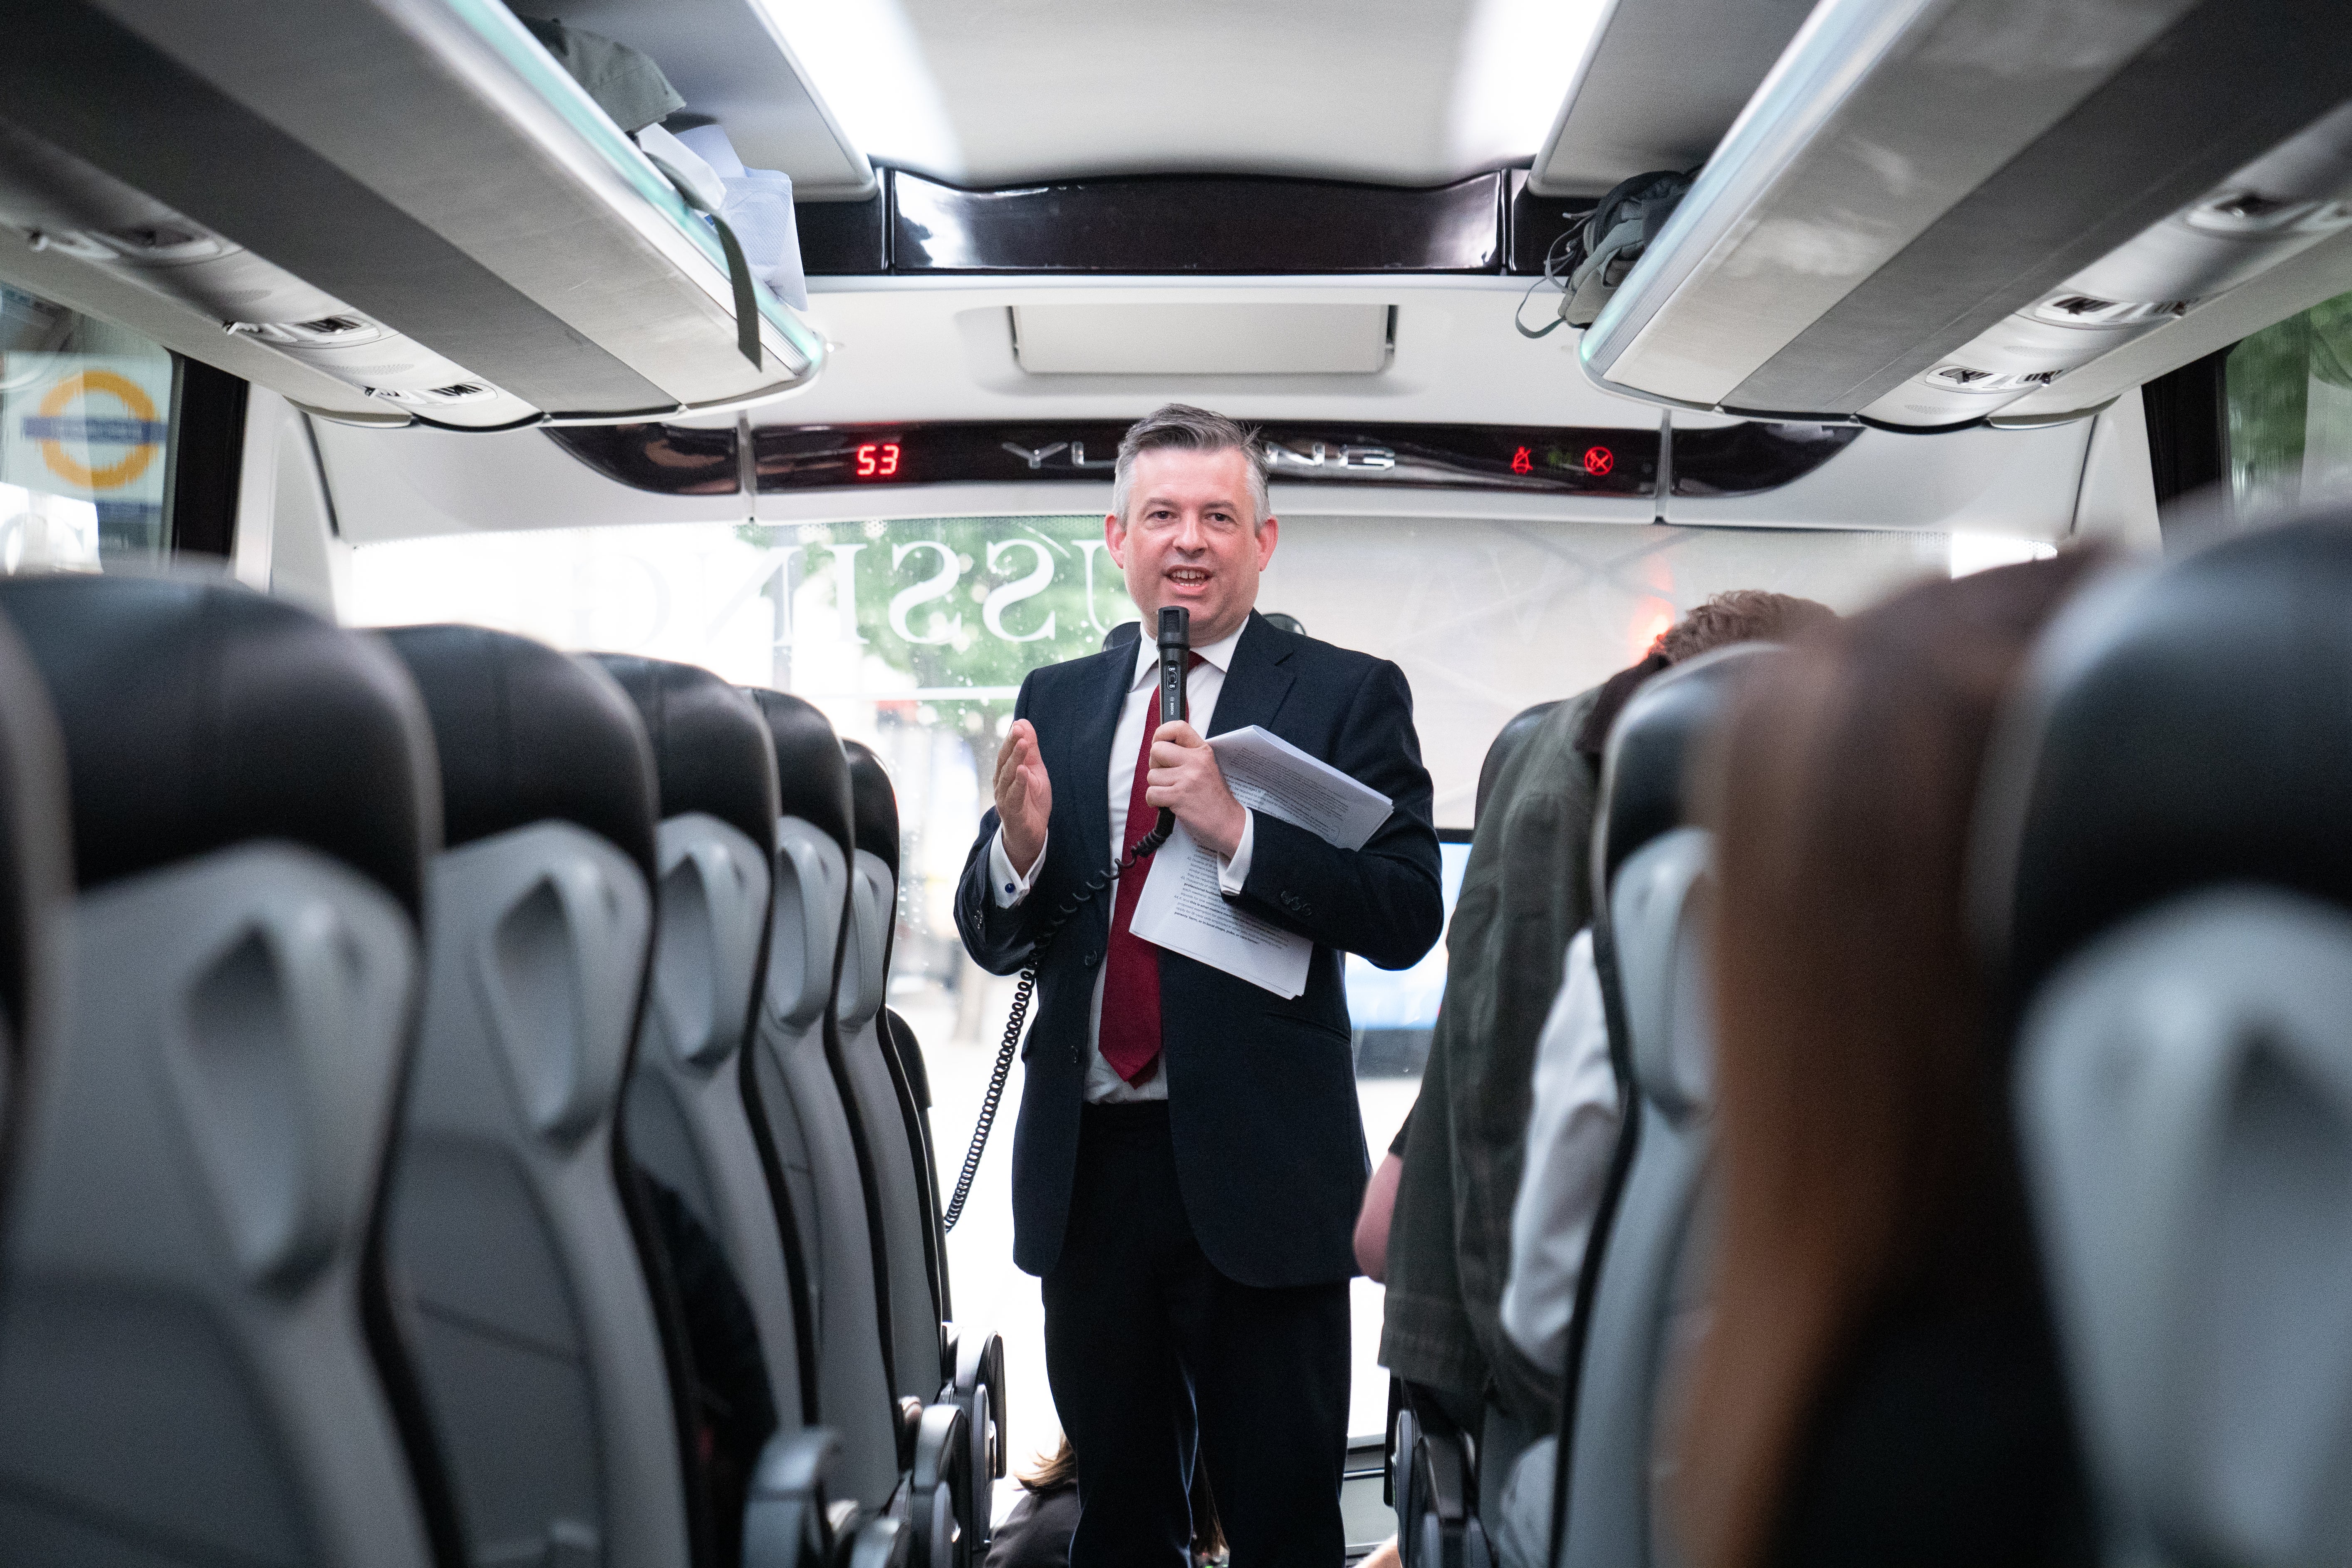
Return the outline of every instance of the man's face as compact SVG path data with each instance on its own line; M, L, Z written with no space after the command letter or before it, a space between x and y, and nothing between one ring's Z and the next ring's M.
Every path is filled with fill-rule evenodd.
M1238 449L1213 452L1162 448L1139 454L1131 472L1127 521L1107 517L1105 536L1112 559L1122 568L1129 595L1142 612L1146 641L1155 635L1159 609L1180 605L1191 612L1191 643L1197 647L1216 642L1241 627L1255 604L1261 573L1275 552L1279 524L1269 515L1253 529L1248 460Z

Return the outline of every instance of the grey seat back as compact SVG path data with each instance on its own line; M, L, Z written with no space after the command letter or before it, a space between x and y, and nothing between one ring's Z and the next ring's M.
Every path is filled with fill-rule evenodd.
M1639 1121L1636 1150L1624 1177L1591 1310L1573 1453L1566 1559L1570 1564L1653 1562L1655 1419L1670 1352L1704 1305L1690 1295L1701 1272L1691 1262L1694 1220L1707 1161L1712 1046L1703 906L1711 847L1706 831L1686 826L1671 831L1636 851L1619 872L1612 901L1633 1073L1630 1115Z
M878 759L866 746L845 742L852 787L856 847L851 879L853 919L837 1000L838 1027L861 1121L869 1139L882 1207L883 1243L887 1256L895 1394L929 1403L941 1387L941 1306L937 1279L933 1200L918 1107L883 1030L898 896L899 825L894 791Z
M654 781L643 730L627 698L601 672L528 639L467 626L426 626L385 634L423 692L439 752L448 847L432 865L424 1014L388 1214L392 1261L407 1293L405 1320L477 1563L610 1564L612 1568L683 1568L689 1552L679 1426L665 1344L623 1193L614 1128L647 963L655 863Z
M429 1531L393 1390L407 1389L386 1324L373 1232L384 1157L411 1030L424 865L437 835L430 742L408 680L382 649L284 604L228 587L166 579L56 578L0 583L0 608L16 626L47 686L66 742L78 881L66 962L71 1008L31 1093L0 1285L0 1553L12 1564L224 1563L418 1568L432 1561Z
M1659 1517L1654 1502L1658 1412L1671 1351L1703 1314L1698 1217L1707 1162L1713 1047L1706 973L1705 892L1712 852L1707 833L1685 824L1693 758L1742 680L1774 653L1768 644L1741 644L1692 658L1654 678L1633 695L1612 729L1603 760L1594 845L1596 959L1609 1016L1612 1052L1626 1095L1618 1151L1581 1276L1560 1464L1565 1472L1562 1562L1619 1568L1655 1561Z
M772 1396L785 1426L803 1423L804 1334L795 1280L797 1241L772 1186L746 1100L746 1046L764 967L779 809L773 749L758 709L730 684L697 667L627 656L597 656L635 703L653 748L659 797L657 927L647 1026L624 1094L625 1129L630 1152L647 1173L671 1190L722 1249L754 1320Z
M2050 629L1987 776L1977 867L1984 927L2018 1005L2015 1112L2059 1342L2098 1495L2109 1561L2280 1564L2352 1561L2352 839L2343 830L2352 784L2352 521L2340 516L2233 540L2151 578L2095 588Z
M39 674L13 632L0 621L0 1225L5 1225L26 1080L36 1063L53 1050L64 976L67 907L73 894L64 743Z
M818 1363L815 1409L824 1425L841 1435L844 1451L835 1473L841 1494L874 1510L887 1500L900 1473L897 1413L886 1351L887 1261L877 1253L861 1147L834 1009L846 941L855 846L848 767L829 722L810 703L772 691L750 692L767 722L776 756L781 801L772 936L752 1062L760 1105L780 1163L806 1257Z

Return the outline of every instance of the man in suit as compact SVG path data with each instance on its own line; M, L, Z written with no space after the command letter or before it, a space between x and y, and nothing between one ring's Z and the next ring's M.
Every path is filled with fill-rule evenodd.
M1186 1498L1195 1451L1207 1468L1235 1568L1337 1567L1345 1554L1339 1500L1350 1382L1350 1234L1367 1174L1340 954L1403 969L1432 948L1444 924L1437 846L1406 680L1393 664L1275 628L1252 608L1280 530L1266 506L1265 458L1249 432L1218 415L1171 405L1131 427L1119 449L1106 542L1148 626L1171 604L1190 610L1194 658L1186 681L1191 722L1158 725L1153 638L1034 671L1024 683L956 902L959 929L978 963L999 974L1040 963L1013 1159L1016 1263L1043 1279L1048 1376L1076 1458L1082 1512L1070 1552L1074 1568L1184 1564L1191 1533ZM1055 910L1150 829L1162 806L1220 858L1220 892L1248 912L1314 942L1306 990L1294 999L1144 942L1128 929L1149 861L1076 911L1041 955L1036 943ZM1202 736L1259 725L1390 797L1393 811L1360 850L1349 851L1234 800Z

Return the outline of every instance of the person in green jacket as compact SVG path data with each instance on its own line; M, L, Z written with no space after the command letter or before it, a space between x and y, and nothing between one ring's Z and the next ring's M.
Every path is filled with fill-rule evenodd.
M1517 1452L1555 1426L1561 1389L1557 1370L1537 1367L1507 1337L1498 1312L1510 1263L1510 1218L1520 1179L1536 1041L1560 983L1569 942L1591 920L1589 858L1601 752L1614 717L1646 679L1681 660L1733 642L1784 639L1835 617L1825 605L1788 595L1747 589L1713 596L1662 635L1643 660L1552 709L1504 762L1478 822L1448 937L1448 977L1419 1095L1402 1144L1374 1176L1368 1203L1394 1193L1382 1258L1361 1259L1388 1286L1380 1363L1437 1397L1466 1431L1482 1436L1481 1491L1496 1492ZM1359 1236L1379 1235L1378 1215L1369 1214Z

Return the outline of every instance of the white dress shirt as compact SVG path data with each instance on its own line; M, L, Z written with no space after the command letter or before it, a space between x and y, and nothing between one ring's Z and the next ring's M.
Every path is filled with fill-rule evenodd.
M1533 1073L1533 1108L1528 1126L1522 1177L1512 1213L1510 1266L1499 1309L1502 1325L1513 1342L1537 1365L1557 1374L1564 1370L1569 1326L1585 1253L1614 1150L1620 1117L1618 1086L1610 1057L1604 1008L1589 927L1577 934L1567 951L1563 980L1538 1038Z
M1128 808L1147 723L1157 729L1158 647L1147 636L1138 643L1128 696L1110 745L1107 781L1111 846L1124 847ZM1085 1098L1087 1103L1118 1103L1167 1099L1165 1074L1159 1064L1140 1085L1130 1085L1104 1059L1099 1047L1099 1031L1107 963L1097 968L1089 1015L1089 1056ZM1207 734L1241 631L1236 631L1216 643L1192 650L1201 657L1185 679L1188 720L1196 731ZM1025 876L1012 867L1001 827L990 850L992 897L999 907L1013 908L1026 899L1051 850L1050 837ZM1234 855L1220 863L1221 891L1237 896L1246 880L1254 845L1255 815L1245 810L1244 829ZM1150 860L1139 862L1129 875L1148 875ZM1116 897L1116 882L1098 896L1108 900Z

